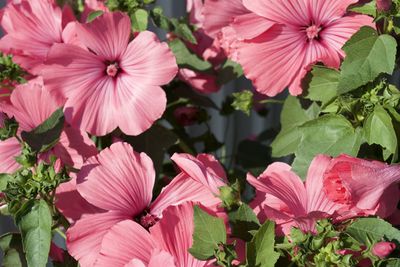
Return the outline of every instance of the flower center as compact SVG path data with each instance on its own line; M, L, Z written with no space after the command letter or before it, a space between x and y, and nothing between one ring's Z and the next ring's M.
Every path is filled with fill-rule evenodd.
M320 32L322 28L321 27L314 25L312 25L306 28L306 33L309 40L318 39L319 37L319 32Z
M119 69L118 63L112 63L107 66L106 71L107 75L111 77L115 77L118 73L120 68Z
M144 212L135 218L136 223L137 222L146 229L148 230L151 227L157 223L159 219L155 216L151 214L146 210Z
M347 205L351 204L351 200L352 200L350 192L348 190L342 182L342 181L338 174L334 172L326 173L323 181L324 189L326 190L324 190L329 199L334 202Z

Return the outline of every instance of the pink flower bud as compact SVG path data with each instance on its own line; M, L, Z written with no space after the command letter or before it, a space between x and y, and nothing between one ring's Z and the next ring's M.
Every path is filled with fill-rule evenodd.
M376 5L378 10L381 11L385 12L389 11L392 5L392 1L390 0L376 0Z
M378 242L380 243L376 243L373 247L372 252L375 256L381 257L379 258L384 258L391 254L394 249L395 251L396 246L394 243L390 242Z
M179 124L183 126L187 126L195 124L199 119L199 109L195 107L178 107L173 113L176 120Z

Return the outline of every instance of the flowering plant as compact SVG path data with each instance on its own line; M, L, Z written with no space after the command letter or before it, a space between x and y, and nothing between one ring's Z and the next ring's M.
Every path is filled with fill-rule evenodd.
M400 122L400 93L396 81L400 31L400 1L316 0L186 0L187 14L180 18L168 17L155 0L9 0L0 11L0 25L3 31L0 41L0 214L12 218L16 230L1 234L2 266L113 266L148 267L257 266L400 266L400 179L399 150ZM233 144L216 136L210 120L216 116L231 117L241 112L248 115L265 117L271 107L281 104L280 132L270 129ZM246 79L252 90L236 90L220 104L215 104L213 94L224 90L229 82Z

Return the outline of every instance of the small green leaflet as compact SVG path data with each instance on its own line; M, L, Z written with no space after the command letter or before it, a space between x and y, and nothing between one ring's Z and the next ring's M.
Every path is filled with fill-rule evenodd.
M248 205L243 203L237 210L229 213L229 217L232 230L232 236L240 238L245 241L251 241L254 236L250 233L255 230L256 230L261 226L258 219L254 212Z
M367 3L363 5L357 5L349 8L349 12L350 11L362 14L369 15L375 17L377 14L376 6L376 2L375 0L371 0L373 1Z
M49 206L47 204L44 200L30 200L19 210L15 216L15 220L21 232L23 239L23 245L27 262L29 266L41 267L45 267L47 263L49 254L52 235L51 230L52 222L52 218Z
M92 21L103 14L104 12L100 10L96 10L98 11L94 11L89 14L86 21L88 23L92 22Z
M131 23L133 31L137 32L144 31L147 29L148 23L148 16L149 16L147 11L143 9L136 9L131 16Z
M304 97L313 101L320 101L323 106L333 100L337 95L337 89L339 82L340 72L334 69L332 69L322 66L317 65L313 67L313 68L310 74L311 80L308 86L308 94Z
M271 221L266 221L260 228L249 243L246 244L246 249L247 267L273 267L279 258L280 254L274 250L275 242L275 223Z
M392 36L384 34L385 35L380 35L373 29L369 27L363 27L344 45L343 49L346 53L346 56L342 64L338 88L340 94L342 94L353 90L372 81L382 73L392 74L394 69L397 49L397 42Z
M397 138L392 121L391 117L383 107L378 104L374 109L374 110L367 118L364 124L363 130L365 138L369 145L377 144L383 147L384 151L384 159L387 160L390 155L397 153Z
M249 116L253 106L253 94L252 92L248 90L245 90L240 92L234 93L232 94L234 99L232 106L235 110L238 110L243 112L248 116Z
M27 266L27 265L23 251L21 236L20 234L16 233L9 233L0 237L0 247L3 253L3 258L1 264L2 267L23 267Z
M208 213L202 210L199 206L194 206L194 223L193 244L189 251L195 258L202 260L206 260L212 258L214 255L214 253L218 248L220 244L226 244L226 230L225 225L222 219L209 215Z
M177 64L181 67L203 72L211 69L212 65L208 62L201 59L196 55L191 52L181 40L177 39L174 40L169 42L169 45L175 56L177 61Z

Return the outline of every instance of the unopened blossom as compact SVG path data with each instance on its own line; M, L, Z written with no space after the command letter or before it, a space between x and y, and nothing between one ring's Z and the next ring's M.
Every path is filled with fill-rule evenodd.
M376 0L376 4L377 8L379 11L382 11L386 12L390 10L392 5L392 0Z
M69 44L56 44L52 46L45 65L41 71L46 85L53 94L57 94L66 99L64 110L66 121L73 126L87 131L92 134L100 136L108 134L118 127L125 133L129 135L137 135L148 129L155 121L161 117L166 107L166 96L164 91L160 86L169 83L175 76L178 70L174 56L166 43L161 43L153 32L146 31L140 32L131 42L131 21L126 14L119 12L105 13L89 23L85 24L76 23L75 31L82 46L77 46Z
M380 258L385 258L391 254L396 248L396 244L392 242L379 242L375 244L374 245L372 249L372 253Z
M363 26L373 26L371 17L345 12L348 6L358 1L356 0L327 0L323 1L315 0L243 0L243 5L254 14L238 16L231 25L231 35L228 39L235 39L233 47L234 60L238 61L242 66L246 77L252 81L258 92L270 96L274 96L281 92L288 86L291 95L298 95L302 93L301 81L311 66L317 62L321 62L330 67L338 68L342 59L345 55L341 48L349 38Z
M182 171L169 185L165 187L157 198L152 202L155 172L151 159L145 154L135 152L129 144L119 142L100 152L98 156L90 158L82 168L76 180L76 195L79 203L87 202L88 214L73 214L87 212L81 208L75 211L74 206L68 206L68 202L76 201L70 198L72 192L70 189L64 196L62 190L57 191L58 202L63 213L78 219L67 231L67 245L69 253L76 258L83 267L94 266L100 255L103 239L113 226L122 221L128 220L144 230L154 227L163 216L163 211L169 207L178 205L188 201L200 202L204 206L213 210L217 210L222 201L217 196L219 192L219 187L225 185L226 178L222 167L212 156L203 154L196 157L184 154L175 154L172 158Z

